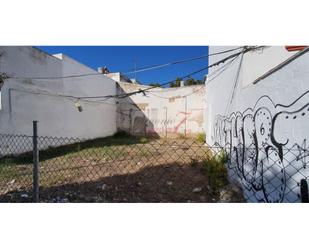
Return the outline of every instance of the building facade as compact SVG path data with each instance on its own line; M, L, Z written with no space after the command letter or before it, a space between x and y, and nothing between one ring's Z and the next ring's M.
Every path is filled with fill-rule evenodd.
M189 86L170 88L154 88L144 93L140 93L124 98L117 99L117 126L118 130L122 130L132 134L152 135L162 137L176 137L181 135L189 137L204 132L204 109L205 85L198 85L194 86ZM118 84L118 94L128 93L137 91L141 89L146 89L150 86L120 82Z
M300 200L300 182L307 179L309 172L306 165L306 159L309 155L307 142L309 137L309 133L307 127L309 123L309 87L308 83L309 77L309 57L308 48L290 51L283 46L271 47L267 46L244 54L211 69L206 84L206 107L205 111L206 121L205 126L207 143L211 145L218 145L225 148L229 155L229 172L237 175L239 183L243 186L246 195L251 201L264 202L291 202ZM232 52L210 57L209 65L236 52L238 50ZM209 53L221 52L236 47L210 47Z
M114 81L92 69L63 54L54 55L50 55L36 48L22 46L24 47L0 47L0 71L9 77L3 81L1 89L0 134L19 134L32 135L32 121L36 119L39 123L39 136L45 136L91 138L95 138L113 135L116 131L116 104L114 99L100 102L85 98L89 96L108 95L116 95L116 85ZM76 75L82 75L79 77L66 77ZM83 97L78 99L75 97Z

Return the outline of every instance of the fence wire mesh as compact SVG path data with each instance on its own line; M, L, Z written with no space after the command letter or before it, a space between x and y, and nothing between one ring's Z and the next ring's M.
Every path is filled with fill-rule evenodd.
M246 202L301 202L303 193L301 193L301 181L307 182L308 173L305 162L295 150L278 151L271 148L257 148L252 145L232 147L211 146L193 139L165 139L138 137L123 135L89 140L76 138L38 137L39 159L39 185L41 202ZM33 187L33 136L1 134L0 139L0 202L31 202Z

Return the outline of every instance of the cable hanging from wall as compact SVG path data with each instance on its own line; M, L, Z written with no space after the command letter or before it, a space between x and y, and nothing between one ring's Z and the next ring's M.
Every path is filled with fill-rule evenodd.
M209 77L213 75L216 75L208 80L207 80L206 84L202 84L203 85L199 88L186 95L179 96L179 98L181 98L189 96L199 91L205 87L205 85L208 84L220 75L232 65L232 63L240 56L238 56L236 57L224 65L223 67L219 68L211 74L207 76ZM170 99L167 97L163 97L153 93L152 91L148 91L147 93L157 97L159 98L166 99Z
M152 89L157 88L163 87L169 84L174 82L176 80L171 80L159 85L160 86L152 86L145 89L139 89L139 90L128 93L111 95L95 96L77 96L69 95L53 94L61 97L74 99L83 100L95 99L99 99L101 100L90 101L93 102L102 102L112 98L126 98L136 94L144 94ZM247 52L258 49L265 46L254 46L252 47L246 47L241 51L230 55L212 64L197 70L181 77L180 76L180 80L182 80L190 77L196 74L204 71L212 67L214 67L226 62L227 61L239 56L241 54L247 53ZM22 80L28 79L32 80L36 80L41 79L39 78L15 77L7 76L9 75L4 74L5 79L10 79L10 78ZM76 75L74 76L60 77L46 78L40 78L42 79L56 79L74 77L79 77L82 75ZM43 93L32 91L32 93L40 94L44 94ZM100 74L94 74L97 75L102 75Z
M239 55L247 53L247 52L259 49L265 46L259 46L247 47L246 45L242 51L235 53L220 60L212 64L191 73L187 75L183 76L178 79L182 80L188 78L196 74L206 70L212 67L217 66L229 60L239 56ZM124 97L128 97L135 94L148 92L148 91L152 89L161 87L169 84L174 82L176 80L172 80L162 84L159 85L161 86L153 86L146 89L135 91L134 91L130 93L126 93Z

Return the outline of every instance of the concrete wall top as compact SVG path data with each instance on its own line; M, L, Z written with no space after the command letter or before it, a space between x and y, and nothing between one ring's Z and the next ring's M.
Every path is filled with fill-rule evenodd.
M4 47L0 47L0 72L8 74L9 76L24 77L30 78L37 77L57 77L62 76L62 61L36 48L23 46L6 46Z
M39 129L40 135L51 136L93 138L111 135L116 131L116 106L115 99L110 99L101 103L99 102L91 102L90 99L81 99L79 100L75 97L80 97L112 95L116 95L116 82L105 76L65 55L61 55L61 59L55 57L47 54L35 48L29 47L0 47L0 53L2 52L0 59L0 71L6 74L20 77L21 79L10 78L5 81L1 91L1 99L2 107L0 113L0 133L19 134L24 134L31 135L32 131L32 120L39 120ZM89 74L92 75L80 77L56 78L65 76ZM75 105L77 101L82 107L82 112L78 111ZM49 79L32 79L41 77Z
M57 77L74 75L79 74L87 74L91 73L95 74L99 74L97 71L85 65L66 55L62 54L51 55L37 48L28 46L4 46L0 48L0 71L9 75L20 77L32 78L47 77ZM101 76L103 77L109 78L103 75Z

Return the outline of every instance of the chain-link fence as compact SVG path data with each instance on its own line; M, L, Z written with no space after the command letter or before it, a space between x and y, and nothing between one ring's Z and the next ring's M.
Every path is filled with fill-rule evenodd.
M292 150L278 152L274 149L256 148L252 146L225 147L209 146L194 139L164 139L128 136L124 134L119 134L111 137L87 140L74 138L43 137L16 135L1 135L0 136L0 202L30 202L35 200L35 195L39 194L39 202L246 202L308 202L308 193L306 164L298 165L299 161L298 155ZM36 152L32 150L37 146L39 153L38 171L36 173Z

